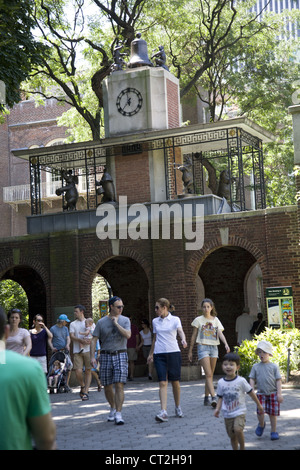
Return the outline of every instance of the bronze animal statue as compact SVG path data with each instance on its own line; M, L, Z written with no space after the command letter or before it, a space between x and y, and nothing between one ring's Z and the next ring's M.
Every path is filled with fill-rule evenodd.
M76 210L76 206L78 199L78 192L76 186L77 183L78 185L78 176L72 174L72 170L68 170L68 172L64 170L62 173L62 175L66 182L66 185L60 188L56 188L56 195L59 196L63 193L65 192L65 198L66 204L63 205L63 210L66 211L72 211Z
M231 197L231 181L230 174L227 168L220 173L220 175L219 184L217 194L217 196L224 198L230 201Z
M159 48L159 50L151 56L151 59L153 59L154 57L155 61L156 67L162 67L167 70L169 71L169 69L167 65L166 64L166 55L164 50L164 46L160 45Z
M112 177L111 176L108 172L106 168L105 167L102 177L100 181L96 181L96 186L100 186L100 188L96 191L98 195L102 195L101 204L109 202L110 203L114 203L116 202L115 189Z
M192 161L191 157L187 157L185 160L185 164L181 165L179 165L176 169L182 172L182 179L184 187L185 194L192 194L194 193L194 189L193 168Z
M113 72L121 70L123 70L123 68L126 64L124 60L122 58L128 55L125 53L121 53L121 49L123 48L123 44L121 45L117 45L114 50L113 57L114 55L114 62L111 67L111 71Z

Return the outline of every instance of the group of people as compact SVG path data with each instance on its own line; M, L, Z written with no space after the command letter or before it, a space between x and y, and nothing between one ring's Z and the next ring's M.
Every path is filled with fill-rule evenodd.
M265 341L259 343L257 353L261 362L253 367L250 376L250 384L244 379L238 376L239 357L231 352L223 332L224 328L218 317L214 304L211 299L204 299L201 304L202 313L192 321L192 333L188 353L189 362L193 360L193 347L197 343L197 358L205 373L205 390L204 405L214 408L216 418L223 411L227 432L231 440L233 449L244 448L243 430L245 421L245 392L256 402L259 423L256 430L256 435L261 436L265 427L264 413L270 414L271 428L271 439L278 439L276 428L276 418L279 414L282 398L280 373L278 367L271 363L269 358L272 354L272 346ZM107 420L119 425L124 424L122 409L124 401L124 385L128 378L128 341L132 335L132 326L129 318L123 315L124 304L120 297L115 296L109 299L109 314L101 318L96 325L85 318L85 308L81 305L77 305L74 310L75 320L71 322L66 315L60 315L57 324L49 329L44 325L41 315L34 318L34 328L27 334L16 330L17 319L13 314L9 316L10 331L6 335L6 347L11 349L12 337L22 346L23 357L36 350L35 339L28 340L28 335L42 334L54 351L70 347L70 339L73 344L73 366L80 389L81 400L87 400L92 376L92 370L98 370L99 376L98 380L103 386L106 399L110 407ZM155 305L156 318L152 321L152 333L148 321L144 319L140 333L141 341L137 344L136 349L141 349L149 367L149 378L152 377L152 367L155 365L159 386L160 410L154 418L159 422L168 422L167 403L168 382L172 383L172 389L175 405L175 416L179 418L184 417L180 402L181 350L178 341L179 336L182 348L187 348L187 342L180 318L170 312L170 302L164 298L159 298ZM218 347L221 340L224 344L226 352L222 365L225 377L219 381L216 393L214 388L213 377L218 357ZM36 355L43 368L45 363ZM256 384L257 394L253 393ZM0 449L2 443L0 431ZM69 321L70 327L65 326Z

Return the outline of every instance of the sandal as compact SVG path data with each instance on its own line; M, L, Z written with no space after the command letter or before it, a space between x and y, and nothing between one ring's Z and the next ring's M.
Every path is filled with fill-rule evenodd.
M81 396L82 401L86 401L89 400L89 397L87 393L83 393Z
M81 398L85 395L84 388L85 390L85 387L81 387L80 393L79 394Z
M260 437L262 436L265 428L265 422L263 427L262 428L259 424L257 427L255 431L255 434Z

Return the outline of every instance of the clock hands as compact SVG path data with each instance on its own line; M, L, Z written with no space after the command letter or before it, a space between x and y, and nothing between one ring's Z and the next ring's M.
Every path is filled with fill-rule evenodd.
M128 92L127 95L127 101L123 108L124 110L126 106L131 106L131 102L132 98L128 96Z
M134 88L128 88L121 91L117 98L116 104L119 112L125 116L132 116L136 114L141 108L143 100L140 92Z

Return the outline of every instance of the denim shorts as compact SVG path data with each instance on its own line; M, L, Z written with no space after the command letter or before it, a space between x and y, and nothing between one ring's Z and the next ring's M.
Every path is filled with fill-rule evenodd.
M218 358L218 347L213 345L198 344L197 346L198 360L200 360L206 357L217 358Z
M164 353L158 353L153 355L154 364L155 366L159 382L162 381L179 381L181 377L181 353L179 350L178 352Z

